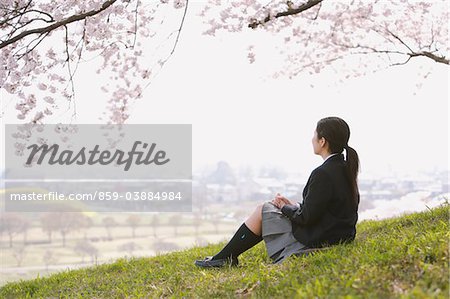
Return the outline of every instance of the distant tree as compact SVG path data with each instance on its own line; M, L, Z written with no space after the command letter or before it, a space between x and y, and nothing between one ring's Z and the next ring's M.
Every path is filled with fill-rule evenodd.
M85 216L79 212L56 212L54 215L57 220L58 227L62 238L62 244L64 248L66 245L66 240L67 234L71 232L71 231L75 231L80 229L80 225L85 222L84 218Z
M49 265L53 264L57 261L57 257L55 256L51 250L46 250L42 258L43 261L46 267L46 271L48 271L48 269Z
M49 243L52 243L52 234L53 232L58 230L58 224L54 216L54 215L53 211L52 213L45 213L45 214L41 216L40 223L41 221L41 227L43 231L47 233Z
M26 253L25 246L21 246L21 247L14 249L13 253L13 257L14 257L17 263L17 267L19 267L21 266L24 259L26 255Z
M80 262L84 263L84 257L87 255L91 257L91 262L93 263L97 263L98 254L98 250L93 244L88 241L83 241L79 240L76 244L74 248L73 248L75 252L82 256L82 261Z
M81 214L80 213L78 229L84 231L84 240L87 240L87 231L91 228L93 224L93 220L88 216Z
M41 217L41 222L42 230L48 233L50 243L51 241L51 236L53 231L57 231L61 234L62 240L62 246L65 247L66 245L66 238L68 233L78 230L86 226L87 220L84 218L87 217L78 211L68 211L66 212L50 212Z
M135 238L135 231L137 227L141 221L141 217L139 215L133 214L129 216L128 216L126 220L127 223L130 227L132 231L132 238Z
M11 248L13 245L13 238L14 236L22 231L24 223L24 219L19 214L10 212L0 213L0 223L3 231L5 231L9 238L9 247Z
M112 228L118 225L117 224L116 220L113 217L109 216L104 218L102 220L103 225L104 225L107 232L108 240L112 240Z

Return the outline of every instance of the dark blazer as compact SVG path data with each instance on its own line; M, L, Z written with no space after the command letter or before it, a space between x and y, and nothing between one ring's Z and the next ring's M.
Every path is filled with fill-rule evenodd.
M303 203L300 203L300 207L293 205L285 205L281 211L285 215L291 220L293 233L294 237L301 243L309 247L320 247L354 240L356 233L356 225L358 217L357 211L359 202L359 192L357 196L358 205L355 203L352 197L351 186L346 173L345 162L342 153L329 158L320 166L313 170L303 191Z

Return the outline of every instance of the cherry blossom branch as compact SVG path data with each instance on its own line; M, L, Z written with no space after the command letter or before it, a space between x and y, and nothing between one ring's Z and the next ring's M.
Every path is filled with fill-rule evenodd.
M65 48L67 57L66 60L68 69L69 77L69 83L71 86L72 93L69 99L69 105L68 109L70 109L70 104L75 97L75 88L73 80L73 76L74 74L71 69L70 62L69 44L68 29L66 25L64 25L65 31ZM75 116L76 114L76 104L74 100L74 111L72 116Z
M186 0L185 10L184 11L183 15L178 32L173 48L170 54L171 55L173 54L178 43L182 28L184 24L185 18L187 13L189 0Z
M411 58L422 56L430 58L436 62L445 64L449 65L449 60L444 56L440 56L436 55L431 52L427 51L422 51L418 52L414 51L408 46L397 36L396 38L402 42L411 52L409 53L399 51L395 50L380 50L369 46L365 46L360 44L353 46L334 42L332 43L336 45L344 48L351 49L365 49L371 51L363 52L354 52L351 54L371 54L375 53L382 54L388 54L386 55L392 54L407 55L408 57L406 61L399 63L395 63L390 66L404 65L409 62Z
M414 52L400 37L392 32L388 29L386 27L387 32L396 39L402 44L412 53Z
M409 46L397 35L386 29L389 33L390 34L402 44L411 52L406 54L410 56L409 57L404 63L401 64L406 64L411 58L416 57L423 56L431 59L435 61L436 62L445 64L449 65L450 63L449 59L448 59L444 56L438 56L429 51L421 51L417 52L415 51Z
M30 0L24 7L11 10L11 12L15 13L17 14L12 14L12 17L8 18L0 23L0 25L3 25L8 23L8 21L12 20L18 17L19 17L19 19L18 23L19 23L21 18L22 18L23 14L25 14L27 9L31 4L32 0ZM20 10L24 10L24 12L22 13L20 13ZM6 7L3 7L1 8L6 10ZM16 4L17 6L17 3Z
M16 52L13 56L14 56L18 55L17 61L21 59L29 53L30 53L45 39L50 32L47 32L46 34L40 35L29 43L29 44L23 47ZM18 54L23 48L27 49L22 54ZM33 42L37 41L38 39L38 41L31 49L29 48L33 43Z
M407 54L411 57L410 58L422 56L429 58L435 61L436 62L445 64L450 65L450 61L444 56L440 56L436 55L431 52L427 51L420 51L422 52L417 52L409 53Z
M17 42L26 37L30 35L37 34L42 34L50 32L62 26L85 19L85 18L96 15L109 7L118 0L109 0L104 2L100 8L95 10L88 11L88 12L76 15L73 15L67 18L48 26L39 28L32 29L24 31L17 35L7 40L0 43L0 49Z
M173 54L175 50L178 43L181 32L182 29L184 24L185 18L187 13L189 0L186 0L185 8L182 19L180 24L175 42L173 47L171 51L167 57L163 60L158 62L160 66L160 70L161 69ZM143 91L149 87L152 82L153 81L149 81L144 87L139 95L141 95ZM157 74L156 73L155 78L159 73L158 71ZM172 32L169 36L169 39L172 34Z
M14 20L14 19L22 16L28 13L33 13L33 12L47 16L50 19L36 18L32 19L31 22L34 21L38 20L43 21L49 23L54 22L54 20L52 16L48 13L39 10L33 9L31 9L24 12L18 13L9 17L7 19L3 20L0 21L0 27L6 24L8 24L8 22ZM12 11L14 12L16 13L16 11Z
M288 5L288 9L286 11L280 12L271 17L270 13L264 18L265 19L260 21L256 19L252 19L250 20L250 24L248 24L248 27L254 29L261 25L262 25L270 21L270 20L292 15L295 15L307 10L317 5L323 1L324 0L309 0L309 1L303 4L296 8L293 8L290 3L292 2L288 1L287 3Z
M138 24L137 26L138 20L138 11L139 1L136 1L135 13L134 26L134 30L133 34L134 34L133 42L131 47L134 48L136 43L137 35L137 30Z

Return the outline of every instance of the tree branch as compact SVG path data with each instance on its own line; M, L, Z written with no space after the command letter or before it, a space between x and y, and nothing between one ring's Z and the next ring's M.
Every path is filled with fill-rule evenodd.
M315 6L322 2L324 0L309 0L309 1L301 5L297 8L292 8L290 5L287 11L280 12L275 15L276 16L267 15L264 20L260 21L256 20L257 19L252 19L249 24L248 27L254 29L261 25L262 25L268 22L272 19L298 14Z
M402 44L412 53L414 53L414 52L400 37L393 33L388 29L386 27L387 32L390 34Z
M163 60L159 60L158 62L160 66L160 70L162 68L169 59L174 53L178 43L180 36L184 23L186 15L187 15L189 0L186 0L185 8L184 11L183 15L177 34L177 36L172 49L168 56ZM144 90L148 88L152 81L151 81L149 82L148 82L142 90L142 91L139 95L140 97ZM172 34L172 32L169 36L169 39ZM155 75L155 76L159 74L159 72Z
M173 54L178 43L181 32L182 29L184 24L185 18L187 13L189 0L186 0L185 8L181 22L179 27L177 36L172 50L170 54L171 55Z
M429 58L435 61L436 62L445 64L449 65L450 63L449 59L448 59L444 56L438 56L434 54L431 52L426 51L422 51L422 52L413 53L409 53L410 58L415 57L424 56Z
M22 13L18 13L15 11L13 12L18 14L16 14L10 15L8 18L0 21L0 27L1 27L6 24L8 24L8 22L16 18L22 17L24 15L28 13L33 13L42 14L48 17L50 19L46 20L41 18L35 18L31 20L41 20L48 23L53 22L54 22L54 20L52 16L49 13L43 12L39 10L32 9L30 10L25 11Z
M109 7L118 0L109 0L104 2L101 8L84 13L76 15L74 15L60 21L48 26L24 31L17 35L5 41L0 43L0 49L5 47L18 41L30 35L35 34L42 34L47 33L65 25L82 20L88 17L93 16L103 11Z

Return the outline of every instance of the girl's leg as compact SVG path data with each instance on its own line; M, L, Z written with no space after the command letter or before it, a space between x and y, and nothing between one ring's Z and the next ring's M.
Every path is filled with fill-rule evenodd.
M257 244L262 240L261 234L262 222L262 204L256 207L256 208L247 220L241 225L232 238L221 251L212 257L211 261L218 260L233 260L237 261L237 257L242 253L251 248ZM202 261L197 261L196 265L203 267L210 267L211 263L206 260Z
M244 222L249 229L256 235L261 236L262 232L262 210L263 204L259 204L253 212L245 222Z

